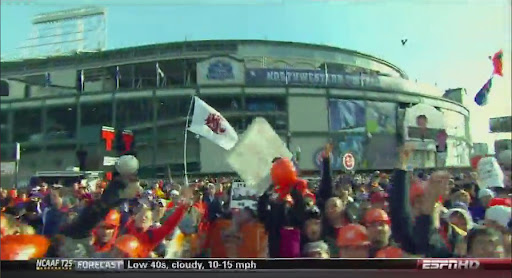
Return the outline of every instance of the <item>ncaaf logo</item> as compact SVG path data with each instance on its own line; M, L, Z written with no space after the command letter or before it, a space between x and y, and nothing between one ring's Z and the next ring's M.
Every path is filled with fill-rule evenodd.
M36 270L72 270L73 268L73 260L67 259L38 259L36 262Z

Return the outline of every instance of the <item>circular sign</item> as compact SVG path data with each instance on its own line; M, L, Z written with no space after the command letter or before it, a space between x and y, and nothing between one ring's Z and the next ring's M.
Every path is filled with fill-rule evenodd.
M347 170L352 170L355 166L355 160L354 156L350 153L346 153L343 157L342 159L343 165Z
M324 148L321 148L314 154L313 159L314 164L316 165L318 169L322 169L322 164L323 158ZM330 153L331 166L332 168L333 162L333 155L334 154Z

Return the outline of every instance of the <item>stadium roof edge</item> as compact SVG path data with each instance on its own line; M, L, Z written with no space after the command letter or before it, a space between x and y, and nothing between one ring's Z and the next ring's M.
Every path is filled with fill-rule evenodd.
M387 61L372 55L353 50L332 46L299 42L266 40L198 40L194 41L181 41L161 43L135 46L113 49L95 52L79 52L53 56L42 58L37 57L26 59L1 61L2 66L13 66L36 60L51 60L74 59L78 56L86 57L102 56L119 52L138 50L157 49L167 47L173 45L182 45L204 43L212 42L219 43L225 42L228 43L260 43L280 45L293 45L302 46L326 50L337 51L356 55L370 59L385 65L397 71L404 78L408 78L406 73L401 69L395 65Z

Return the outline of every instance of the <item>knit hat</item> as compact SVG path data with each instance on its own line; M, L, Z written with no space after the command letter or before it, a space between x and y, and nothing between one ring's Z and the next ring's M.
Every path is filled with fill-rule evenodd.
M494 221L505 228L508 228L508 225L511 220L511 216L512 212L511 208L506 206L501 206L497 205L499 206L494 206L487 209L486 212L485 216L485 220L490 220Z
M329 252L329 248L327 244L324 241L320 240L322 241L318 241L307 243L303 248L303 253L306 254L314 252Z
M321 212L317 206L313 206L309 208L305 211L305 220L315 219L320 220L321 218Z
M495 198L493 197L495 196L493 191L487 188L483 188L485 189L481 189L478 194L478 198L480 199L484 197L490 196L491 198Z

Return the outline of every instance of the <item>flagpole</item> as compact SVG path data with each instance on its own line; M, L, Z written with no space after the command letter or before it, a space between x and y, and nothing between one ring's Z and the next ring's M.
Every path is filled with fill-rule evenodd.
M190 103L189 108L186 119L186 124L184 134L184 155L183 159L184 163L184 183L187 188L188 186L188 181L187 162L187 146L188 130L189 120L192 109L192 107L194 100L194 96L192 96L191 99Z

